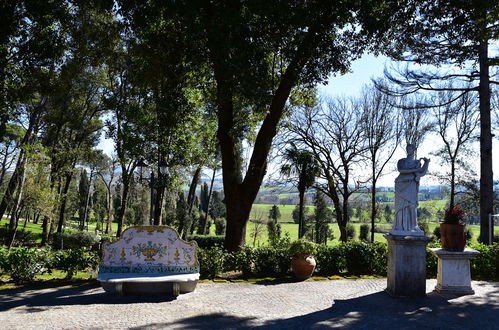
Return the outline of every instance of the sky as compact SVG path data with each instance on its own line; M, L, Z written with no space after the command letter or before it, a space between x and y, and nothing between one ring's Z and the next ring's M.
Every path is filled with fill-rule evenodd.
M320 95L337 96L358 96L364 86L370 84L372 78L382 77L385 66L390 66L391 62L387 57L381 56L377 57L370 54L366 54L352 63L350 72L341 76L331 76L328 81L327 85L318 86ZM394 156L394 161L388 165L385 175L380 178L379 182L379 186L388 186L392 187L395 178L397 174L395 161L406 156L402 146L400 146ZM418 151L418 157L425 157L432 158L431 152L436 150L439 141L435 135L429 135ZM429 166L429 175L422 178L421 185L436 185L440 183L430 174L439 169L440 165L436 159L432 159ZM98 148L110 155L113 153L114 146L111 140L106 140L103 133ZM493 142L493 149L494 159L499 159L497 155L499 151L499 142L497 138ZM499 179L499 161L495 161L493 165L494 179ZM478 173L479 168L479 157L476 158L475 166ZM478 142L473 147L479 150Z

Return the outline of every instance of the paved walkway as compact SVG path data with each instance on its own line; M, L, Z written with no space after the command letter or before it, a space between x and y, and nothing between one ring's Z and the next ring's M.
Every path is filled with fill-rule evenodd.
M129 296L119 297L108 295L99 286L65 287L61 288L32 290L18 289L0 291L0 329L57 329L61 328L84 329L124 329L240 329L244 328L283 329L336 328L369 329L499 329L499 283L473 281L474 295L458 297L440 295L432 292L436 280L427 280L427 296L420 298L392 298L383 291L386 285L386 279L370 279L366 280L337 280L264 285L244 283L199 283L195 292L182 295L177 298Z

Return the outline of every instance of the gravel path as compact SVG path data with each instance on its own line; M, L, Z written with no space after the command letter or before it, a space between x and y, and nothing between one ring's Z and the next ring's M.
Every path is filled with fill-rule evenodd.
M385 294L386 279L368 279L364 280L342 280L316 281L267 285L244 283L200 283L194 292L181 295L177 298L132 296L117 297L105 293L99 286L68 287L36 290L16 289L0 291L0 329L120 329L124 328L139 329L239 329L243 328L282 329L336 328L369 329L499 329L499 283L473 281L473 287L477 294L462 297L446 296L434 293L435 280L427 280L427 296L420 298L395 298Z

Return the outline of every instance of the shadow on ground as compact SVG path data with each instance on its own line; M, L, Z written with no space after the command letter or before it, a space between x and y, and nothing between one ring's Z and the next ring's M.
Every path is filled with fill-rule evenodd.
M176 300L174 296L168 295L135 295L119 296L108 294L103 291L98 289L101 285L92 283L84 285L58 288L57 290L43 291L31 288L29 289L23 288L9 289L0 291L0 312L9 310L17 307L24 306L27 312L33 312L44 311L48 307L72 305L90 305L98 303L101 304L124 304L147 303L158 303Z
M250 328L271 329L347 328L356 329L499 329L499 283L487 283L488 291L487 296L481 295L459 297L442 295L432 292L425 297L415 298L394 298L383 292L379 292L350 299L338 300L329 308L304 315L288 318L265 320L260 316L243 316L220 313L203 314L180 319L172 323L150 323L132 329L160 329L167 328L190 329L246 329ZM56 290L44 291L24 289L2 290L0 296L0 312L21 306L25 307L27 312L38 312L64 305L79 305L106 304L158 303L175 300L170 296L114 296L105 293L94 285L86 285L77 287L63 287ZM483 284L475 283L476 289ZM247 306L250 312L252 306Z
M455 296L449 295L442 295L432 292L425 297L417 298L400 298L392 297L384 292L380 292L356 298L335 301L334 305L327 309L304 315L290 318L277 319L263 322L252 317L243 317L220 313L214 313L181 319L173 323L151 323L133 329L165 329L169 328L188 329L294 329L339 328L362 329L499 329L499 284L487 297L469 296L473 298L462 300Z

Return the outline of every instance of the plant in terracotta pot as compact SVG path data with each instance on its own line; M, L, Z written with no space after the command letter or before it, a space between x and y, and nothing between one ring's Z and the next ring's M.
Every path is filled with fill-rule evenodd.
M291 263L292 269L296 279L301 280L309 279L315 270L316 262L313 256L311 255L315 253L315 244L311 242L301 239L291 242L289 249L289 253L291 257Z
M442 246L443 249L450 251L456 251L460 252L464 250L466 242L465 224L464 221L466 216L464 211L458 204L452 208L446 211L443 222L440 225L440 231Z

